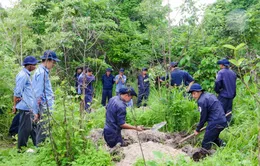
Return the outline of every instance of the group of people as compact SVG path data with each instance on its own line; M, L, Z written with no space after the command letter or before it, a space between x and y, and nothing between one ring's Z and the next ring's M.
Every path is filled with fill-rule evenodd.
M55 66L56 62L60 61L54 51L46 50L41 58L41 63L36 70L36 66L39 60L32 56L28 56L24 59L23 64L24 68L17 74L16 79L16 84L14 90L14 98L13 113L19 112L13 120L13 123L10 129L11 131L18 123L18 151L21 151L22 147L26 146L30 135L33 143L36 148L40 143L44 141L48 135L48 128L49 122L47 116L50 116L54 102L54 96L49 75L50 70ZM34 74L31 78L31 72L35 70Z
M195 81L189 73L178 68L178 63L174 62L170 63L170 73L165 77L161 77L160 81L162 82L170 78L170 82L171 86L176 87L183 85L188 86L187 91L196 100L198 105L198 109L200 113L200 120L194 132L195 135L198 135L206 122L208 123L202 144L202 148L207 150L211 149L212 144L214 143L219 146L224 146L225 144L219 137L220 132L226 127L231 120L232 106L233 100L236 95L236 81L237 77L235 73L230 68L230 63L227 59L223 59L216 62L220 65L220 70L217 74L214 91L218 94L218 98L213 94L205 92L199 83L193 83ZM108 146L112 148L117 145L124 146L124 144L121 133L121 129L131 129L139 131L143 130L143 126L133 126L126 123L126 111L127 103L132 100L133 97L137 95L134 89L130 87L124 87L119 90L119 94L110 99L106 107L106 119L104 129L104 138ZM150 77L142 75L144 76L138 76L138 85L144 84L148 82L147 79ZM145 87L139 91L138 102L141 97L140 92L149 92Z
M16 77L16 85L14 91L14 100L13 113L19 112L19 117L13 120L19 120L18 133L18 149L20 150L22 146L26 146L30 135L35 146L45 140L48 135L48 126L49 122L47 116L51 115L52 109L54 102L54 95L49 76L50 70L54 67L55 63L60 61L54 51L46 50L41 58L41 63L36 70L38 60L32 56L27 56L23 62L24 68L20 71ZM170 79L170 86L177 87L182 85L187 86L187 92L197 101L200 114L200 120L194 133L197 135L206 122L208 123L202 144L202 148L210 149L213 143L222 146L223 142L219 137L220 132L227 126L231 119L232 103L236 95L236 82L237 76L230 68L230 63L227 59L223 59L217 62L220 66L221 70L217 74L214 90L219 96L205 92L201 86L197 83L189 73L178 68L178 63L174 62L170 63L170 73L165 77L161 77L160 82ZM119 69L119 74L114 77L111 68L107 68L105 73L102 77L102 97L101 104L106 107L106 117L104 129L104 138L108 146L112 148L118 144L124 147L124 143L121 134L121 129L133 129L139 131L143 130L143 126L133 126L126 123L126 107L133 105L132 97L138 96L137 107L141 107L143 100L147 101L150 91L149 77L147 68L143 68L140 74L137 78L138 82L138 95L132 87L126 85L127 78L124 74L124 68ZM76 82L76 90L78 94L84 94L85 111L90 112L90 106L92 99L94 89L92 84L95 80L92 69L88 67L77 68L75 76ZM116 86L116 95L112 97L114 83ZM29 75L36 69L33 76ZM142 105L146 106L146 102Z
M92 72L92 69L88 67L78 67L74 76L75 78L76 91L79 95L83 94L84 98L85 110L90 113L91 112L90 107L92 101L93 93L94 93L93 82L95 81L95 77ZM130 86L125 83L127 82L127 78L124 74L124 70L122 67L119 71L118 75L114 76L112 74L112 70L111 68L107 68L105 74L101 76L103 77L101 78L102 84L102 97L101 102L102 106L106 106L106 104L112 97L114 84L116 84L116 86L115 91L117 96L119 95L120 91L120 89ZM146 102L148 98L150 91L150 85L149 80L148 69L147 68L143 68L141 74L137 76L138 80L138 91L139 89L137 105L139 108L142 104L143 100L145 100L145 101L142 106L147 106ZM126 105L130 106L134 105L132 100Z

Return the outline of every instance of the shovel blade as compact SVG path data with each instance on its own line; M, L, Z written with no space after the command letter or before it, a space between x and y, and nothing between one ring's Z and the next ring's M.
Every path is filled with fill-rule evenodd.
M153 126L151 129L153 131L157 131L161 128L166 125L167 121L166 123L165 121L154 125Z

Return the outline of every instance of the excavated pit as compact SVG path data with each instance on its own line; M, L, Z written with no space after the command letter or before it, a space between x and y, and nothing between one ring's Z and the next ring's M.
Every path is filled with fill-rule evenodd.
M151 160L164 160L168 160L177 161L179 157L184 157L185 160L192 158L196 161L198 161L201 156L199 152L201 148L194 148L190 145L187 145L181 148L178 142L188 134L182 133L176 133L172 134L156 131L147 130L140 132L133 130L122 130L122 138L123 136L125 146L121 147L117 146L111 149L107 147L106 148L113 156L117 156L113 159L115 160L117 166L132 166L138 159L142 159L142 154L139 143L140 140L143 153L146 161ZM104 131L101 129L95 129L90 132L89 138L96 144L100 141L104 141L102 133ZM155 153L161 153L163 157L158 159L155 155ZM196 154L195 159L194 158L194 154ZM207 155L204 153L201 155Z

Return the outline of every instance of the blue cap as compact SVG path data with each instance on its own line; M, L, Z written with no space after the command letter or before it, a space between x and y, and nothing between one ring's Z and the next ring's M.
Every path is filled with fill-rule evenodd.
M148 68L144 67L146 68L142 68L142 71L148 71Z
M58 62L60 61L57 57L56 53L54 51L48 50L46 51L45 51L43 56L41 56L41 59L50 59L55 61Z
M190 88L188 93L190 93L194 91L203 91L203 90L200 84L196 83L192 84L192 86Z
M23 66L28 65L35 65L39 62L38 61L34 56L29 56L25 57L25 58L23 62Z
M127 87L129 88L123 88L119 89L119 93L122 94L128 94L128 93L132 96L137 96L137 95L133 88L131 87Z
M219 60L217 63L217 64L221 64L225 66L229 66L230 64L230 62L226 59L221 59L223 60Z
M119 72L120 70L120 72L124 72L124 68L120 68Z
M176 67L178 64L178 62L171 62L170 65L172 67Z
M112 72L112 69L111 68L107 68L106 71L108 72Z

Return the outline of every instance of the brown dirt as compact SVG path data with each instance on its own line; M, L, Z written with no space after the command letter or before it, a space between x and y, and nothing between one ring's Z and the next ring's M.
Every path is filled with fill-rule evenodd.
M144 155L144 157L146 161L151 160L159 161L159 162L170 159L174 161L175 159L175 162L178 158L179 157L183 156L187 156L185 153L180 150L172 148L172 147L159 143L155 143L155 142L150 141L148 142L142 143L142 148ZM123 154L125 154L125 158L120 161L121 162L116 163L116 166L132 166L138 159L142 159L142 155L139 144L137 143L135 143L126 147L123 147ZM156 158L155 154L154 153L156 152L160 152L163 156L162 158Z
M193 157L193 153L197 151L191 146L186 146L181 149L178 143L182 138L186 136L184 133L176 133L172 134L156 131L146 130L138 133L134 130L122 130L122 134L124 141L124 143L128 146L124 147L116 147L112 149L106 148L111 154L115 155L116 153L117 157L115 161L121 160L115 164L118 166L129 166L135 163L138 159L142 159L142 155L138 141L138 136L139 136L140 141L142 146L146 161L147 160L152 160L156 159L154 152L161 152L164 156L168 156L172 161L177 160L177 156L181 155L187 157L185 158ZM98 141L103 140L102 131L104 130L100 129L95 129L90 132L90 136L88 136L96 145ZM161 161L162 159L158 159Z

